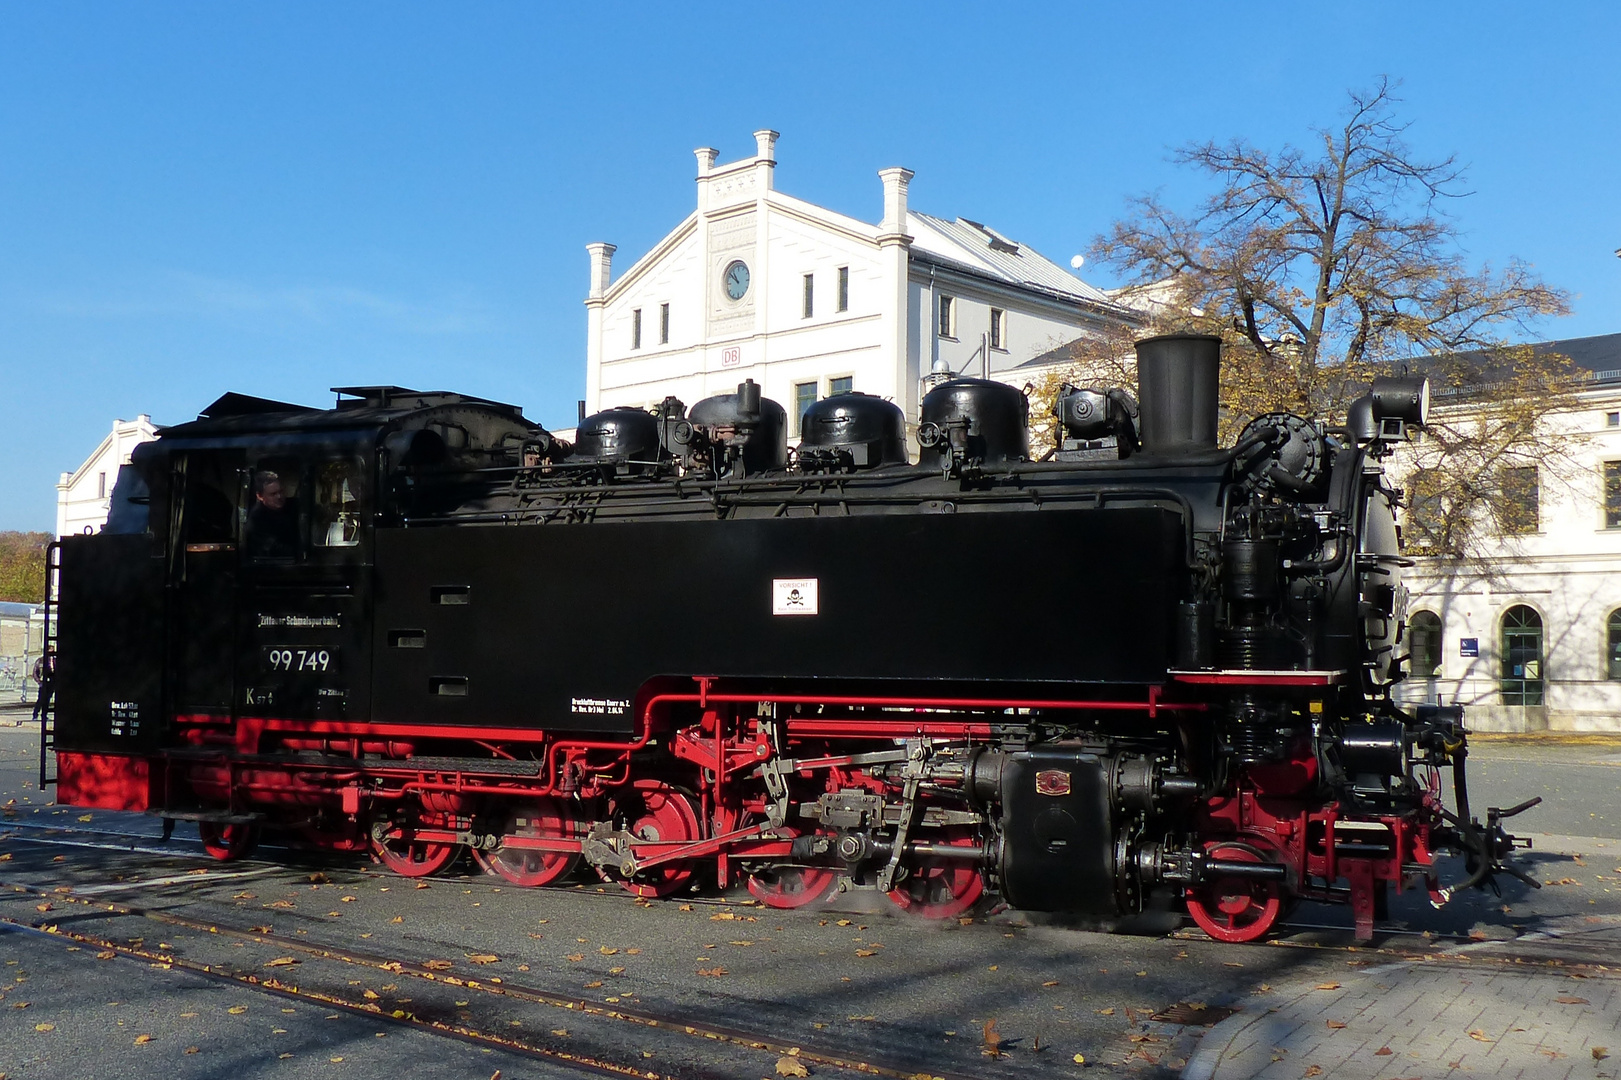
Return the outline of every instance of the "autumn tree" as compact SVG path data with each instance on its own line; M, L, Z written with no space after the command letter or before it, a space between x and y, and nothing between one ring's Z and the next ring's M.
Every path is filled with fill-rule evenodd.
M1442 557L1464 558L1499 531L1489 510L1507 483L1523 483L1522 463L1562 453L1541 422L1549 412L1569 405L1575 378L1567 359L1545 351L1504 348L1539 318L1568 314L1568 298L1516 258L1499 269L1470 265L1446 207L1468 194L1456 158L1426 159L1411 147L1389 83L1382 79L1369 93L1351 93L1342 122L1313 132L1305 145L1268 150L1241 139L1196 143L1175 151L1173 161L1202 173L1212 182L1212 193L1188 214L1178 213L1153 193L1130 200L1128 215L1095 240L1092 254L1130 281L1122 295L1171 295L1156 328L1215 332L1224 338L1223 427L1227 435L1252 416L1275 409L1337 420L1376 374L1416 370L1430 374L1443 408L1422 449L1424 482L1439 498L1429 551Z
M46 548L52 538L48 532L0 532L0 601L35 603L43 601L45 594L46 566L45 562Z

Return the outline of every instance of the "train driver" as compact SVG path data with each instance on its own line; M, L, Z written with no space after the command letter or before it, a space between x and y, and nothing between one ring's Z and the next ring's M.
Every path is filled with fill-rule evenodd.
M281 558L297 557L298 552L298 516L296 504L290 506L279 473L267 470L255 472L253 481L254 501L247 516L246 548L250 557Z

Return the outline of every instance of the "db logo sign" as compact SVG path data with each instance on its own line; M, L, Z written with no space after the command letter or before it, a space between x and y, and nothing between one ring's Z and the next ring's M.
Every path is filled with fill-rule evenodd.
M740 365L740 347L730 347L723 350L721 354L721 364L722 368L734 368Z

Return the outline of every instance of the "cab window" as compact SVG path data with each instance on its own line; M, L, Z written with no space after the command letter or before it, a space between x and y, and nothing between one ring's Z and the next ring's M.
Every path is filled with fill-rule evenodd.
M250 558L261 560L290 560L298 558L302 552L301 537L306 511L304 504L299 463L296 459L270 458L258 461L251 473L244 527L244 548Z
M362 473L358 462L345 460L322 463L315 471L313 489L311 540L315 546L328 548L351 547L359 544L362 515Z

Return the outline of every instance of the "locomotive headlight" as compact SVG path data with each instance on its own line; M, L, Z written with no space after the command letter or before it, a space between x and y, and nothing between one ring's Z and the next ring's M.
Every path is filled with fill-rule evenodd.
M1379 421L1398 420L1406 424L1421 427L1426 423L1430 404L1430 384L1427 377L1419 376L1399 377L1383 376L1373 379L1371 392L1374 416Z

